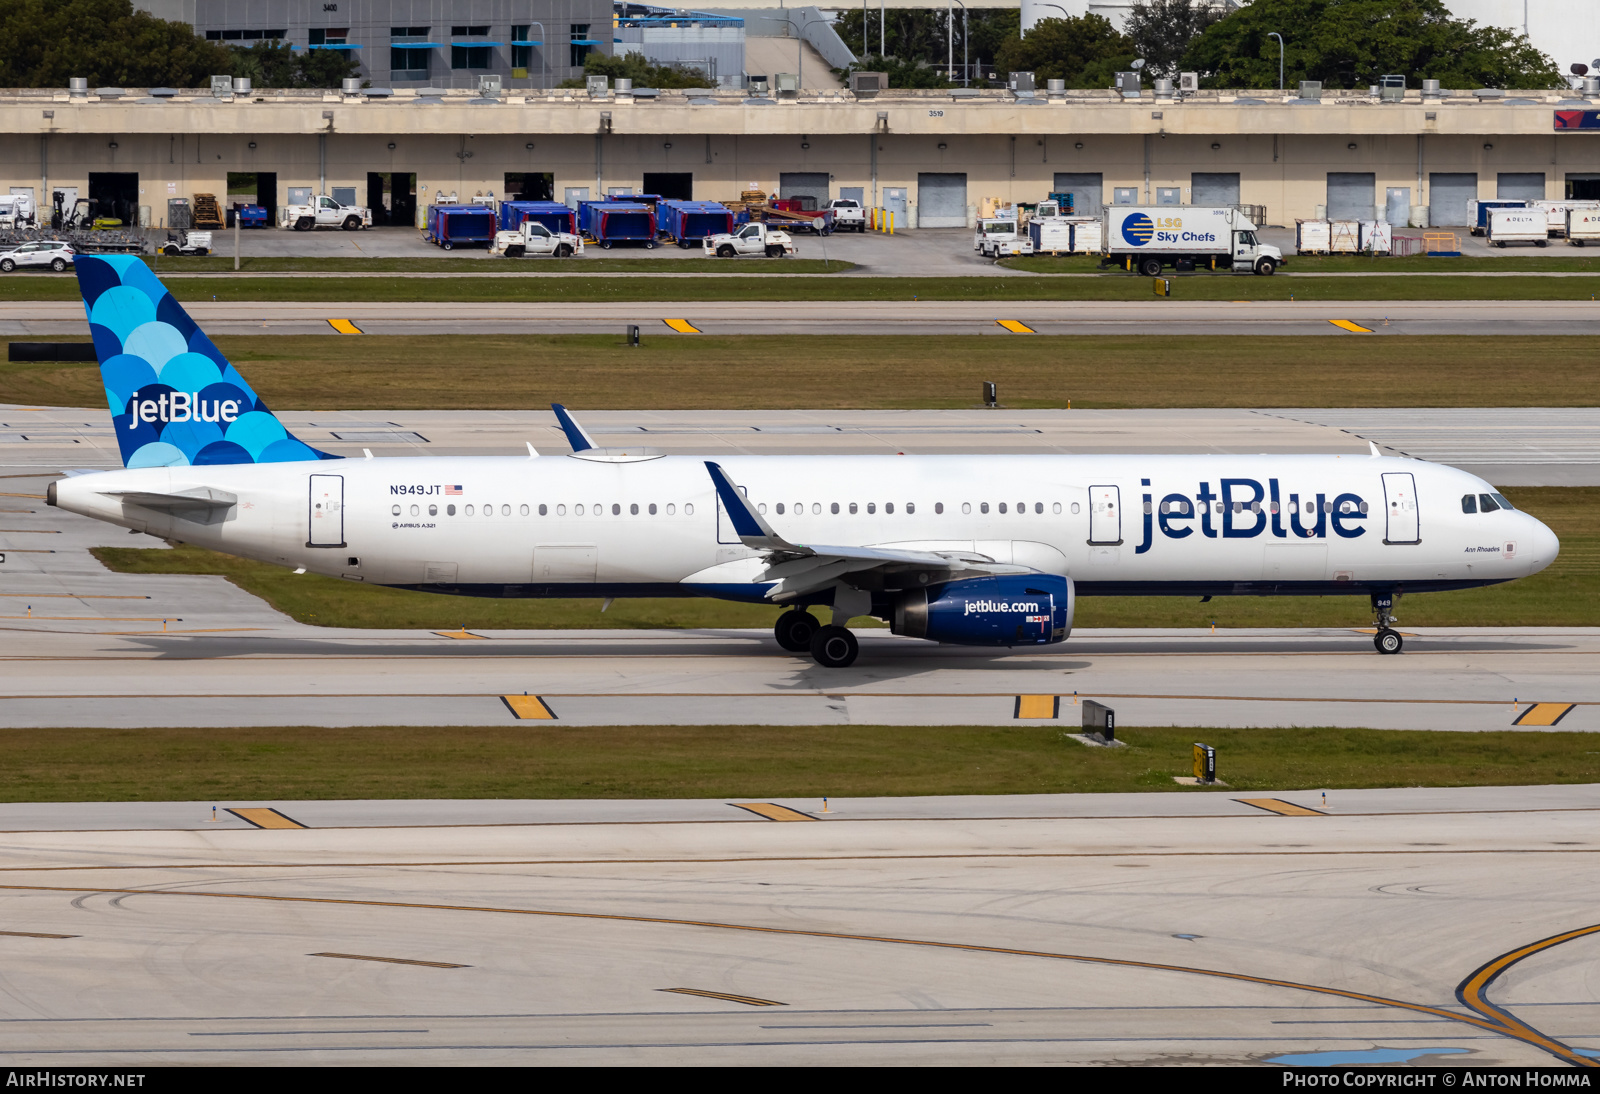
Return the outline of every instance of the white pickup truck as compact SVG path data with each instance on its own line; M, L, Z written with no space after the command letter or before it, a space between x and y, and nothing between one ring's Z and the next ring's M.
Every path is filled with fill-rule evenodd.
M372 226L371 208L351 205L343 205L326 195L316 197L308 205L291 205L279 208L278 228L291 228L298 231L308 231L319 228L341 228L350 232Z
M583 254L583 242L579 236L568 233L552 232L546 225L530 219L525 221L518 229L498 231L488 252L490 256L517 258L532 254L542 254L562 258Z
M840 198L832 200L827 207L834 212L833 232L852 231L864 234L867 228L865 210L858 200L846 198Z
M1018 221L1014 218L1003 218L981 219L977 222L973 248L986 258L996 258L1020 255L1029 255L1034 253L1033 243L1028 233L1018 233Z
M788 254L797 254L798 250L787 233L779 230L769 229L765 223L751 223L743 226L733 233L708 236L703 239L703 249L706 254L722 258L753 255L764 255L770 258L781 258Z

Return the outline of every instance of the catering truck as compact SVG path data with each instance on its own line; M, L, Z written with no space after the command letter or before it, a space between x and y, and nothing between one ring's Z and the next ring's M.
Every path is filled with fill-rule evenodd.
M1236 207L1110 205L1104 210L1102 267L1114 265L1149 276L1158 276L1166 266L1180 270L1231 268L1234 273L1270 276L1286 261L1278 248L1258 242L1256 226Z

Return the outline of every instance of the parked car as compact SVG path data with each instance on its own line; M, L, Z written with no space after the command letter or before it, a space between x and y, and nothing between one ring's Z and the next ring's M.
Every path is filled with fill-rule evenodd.
M73 264L75 252L71 244L63 241L42 241L26 243L0 253L0 272L9 273L21 267L47 267L56 272L63 272Z

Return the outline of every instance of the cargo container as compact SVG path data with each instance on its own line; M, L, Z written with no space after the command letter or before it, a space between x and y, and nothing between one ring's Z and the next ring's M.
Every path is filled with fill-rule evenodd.
M1083 217L1066 217L1072 226L1072 250L1076 253L1092 254L1101 252L1104 238L1103 225L1099 218Z
M1393 246L1392 226L1387 221L1372 220L1360 222L1360 250L1373 255L1387 255L1391 253Z
M1324 219L1296 220L1296 250L1298 254L1329 254L1331 243L1330 221Z
M609 249L619 242L636 242L648 249L655 248L657 231L655 212L650 206L629 201L608 200L592 201L579 202L578 216L580 229L604 249Z
M1470 234L1480 236L1487 234L1490 214L1494 209L1523 209L1528 207L1527 201L1515 199L1470 199L1467 203L1467 218Z
M1285 261L1278 248L1258 242L1255 225L1236 207L1114 205L1106 208L1102 222L1103 239L1102 266L1116 264L1150 277L1157 276L1165 266L1187 271L1199 267L1230 268L1236 273L1254 273L1268 277Z
M1494 246L1503 247L1512 242L1523 242L1532 243L1539 247L1545 247L1548 239L1547 216L1543 210L1524 207L1520 208L1501 208L1490 210L1488 217L1487 237Z
M1566 236L1568 243L1573 246L1583 247L1590 241L1600 241L1600 206L1577 208L1569 210L1567 217Z
M428 205L425 240L449 251L457 246L473 244L489 245L493 241L497 226L495 211L485 205Z
M1036 216L1028 223L1028 231L1034 254L1047 253L1054 255L1073 252L1073 225L1071 221L1057 216Z
M658 229L682 248L693 247L709 236L732 233L734 228L734 214L725 206L717 202L669 200L660 201L656 210Z
M1571 210L1600 208L1600 202L1576 200L1536 200L1528 203L1529 208L1541 209L1547 214L1547 233L1552 239L1566 236L1568 214Z
M1355 254L1360 252L1360 221L1352 219L1329 220L1329 252L1335 254Z
M562 203L550 201L507 201L500 204L498 226L501 231L515 231L524 222L530 220L542 224L553 233L576 234L576 215L570 207Z

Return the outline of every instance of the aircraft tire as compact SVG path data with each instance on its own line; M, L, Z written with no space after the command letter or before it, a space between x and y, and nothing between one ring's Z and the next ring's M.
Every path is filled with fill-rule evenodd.
M1399 654L1403 646L1403 637L1397 632L1388 628L1383 628L1378 631L1374 638L1374 646L1380 654L1390 655Z
M844 627L830 625L819 628L812 637L810 647L813 658L823 667L838 668L848 667L856 660L859 650L858 642L853 634Z
M803 610L790 610L781 615L777 621L774 629L777 642L785 650L797 653L809 652L812 638L820 627L815 616Z

